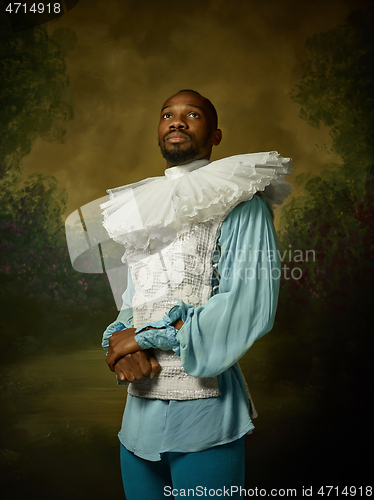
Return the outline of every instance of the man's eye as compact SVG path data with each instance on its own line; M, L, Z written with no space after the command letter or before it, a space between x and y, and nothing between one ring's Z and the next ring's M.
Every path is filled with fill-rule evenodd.
M166 119L171 117L172 115L169 113L165 113L163 116L163 118L167 118Z
M199 114L195 112L190 112L188 116L194 118L198 118L200 115Z

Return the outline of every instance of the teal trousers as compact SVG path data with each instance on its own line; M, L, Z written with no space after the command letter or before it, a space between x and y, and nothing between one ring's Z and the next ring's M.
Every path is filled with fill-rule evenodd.
M126 500L162 500L182 497L187 498L240 498L240 488L244 488L244 477L245 473L244 460L244 437L233 442L208 449L203 451L187 453L171 452L163 453L160 461L149 461L138 457L121 445L121 470Z

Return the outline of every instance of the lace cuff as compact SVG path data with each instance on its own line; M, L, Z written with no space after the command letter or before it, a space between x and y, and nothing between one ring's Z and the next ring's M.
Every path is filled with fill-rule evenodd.
M176 338L177 330L170 324L175 321L167 313L163 319L163 320L145 323L146 324L138 328L135 332L136 334L134 338L141 348L145 349L152 348L157 348L163 350L173 350L176 356L180 356L180 346ZM156 329L146 329L150 327L154 328Z
M104 350L108 350L109 346L109 339L115 331L117 331L124 330L128 328L123 322L119 321L115 321L108 326L103 335L102 346Z
M176 356L180 356L180 343L177 337L179 332L171 325L180 318L185 324L188 314L188 312L193 306L185 304L181 299L177 303L162 320L147 323L136 330L135 340L143 349L152 348L158 348L162 350L173 350ZM154 327L155 329L146 329L149 327Z

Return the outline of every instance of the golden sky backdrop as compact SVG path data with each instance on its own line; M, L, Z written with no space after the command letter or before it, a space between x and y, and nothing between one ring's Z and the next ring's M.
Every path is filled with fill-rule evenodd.
M369 5L365 0L206 0L173 1L157 0L80 0L78 5L57 21L48 25L51 31L61 26L70 28L77 34L77 43L66 59L71 83L67 97L74 107L74 120L66 123L67 132L64 144L58 145L38 140L23 163L25 173L40 172L54 175L70 194L66 216L79 207L106 194L105 189L134 182L145 177L163 174L165 163L157 146L157 128L161 104L179 89L191 87L211 99L217 108L224 141L214 150L212 159L243 153L274 150L294 159L294 176L305 171L318 172L324 164L338 159L315 147L329 142L328 130L315 130L298 117L299 107L290 100L290 92L302 76L303 48L308 37L343 23L349 12Z

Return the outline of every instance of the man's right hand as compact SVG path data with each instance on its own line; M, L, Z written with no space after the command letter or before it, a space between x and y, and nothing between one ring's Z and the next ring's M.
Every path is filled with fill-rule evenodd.
M114 366L114 370L118 378L119 382L126 382L124 381L132 382L135 380L140 380L147 376L153 378L154 376L161 368L157 360L146 351L137 351L137 352L125 355L116 362Z

